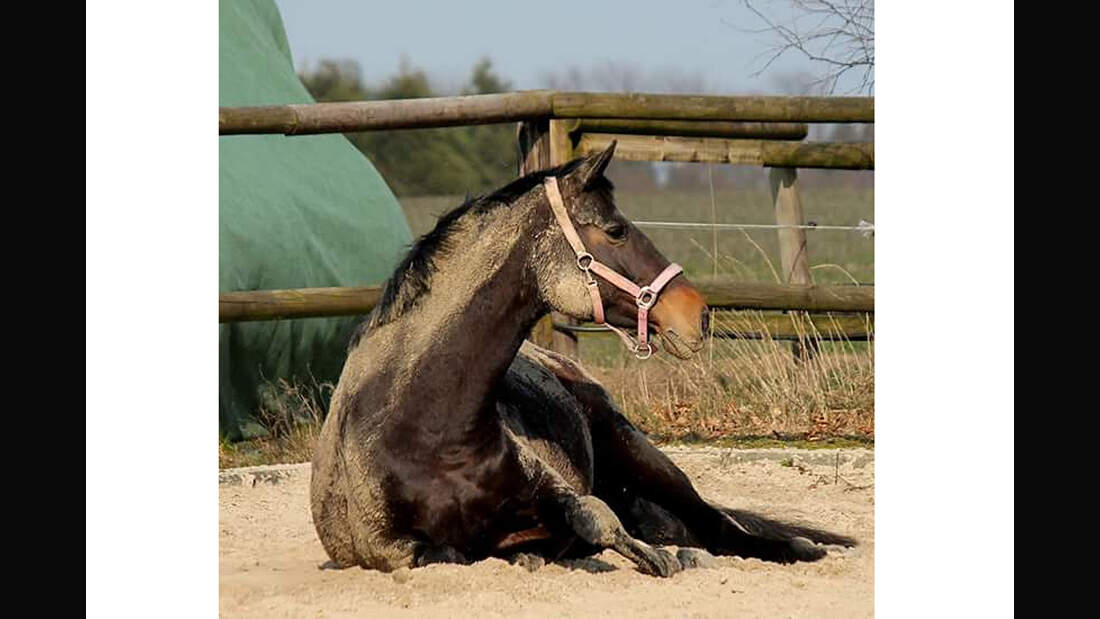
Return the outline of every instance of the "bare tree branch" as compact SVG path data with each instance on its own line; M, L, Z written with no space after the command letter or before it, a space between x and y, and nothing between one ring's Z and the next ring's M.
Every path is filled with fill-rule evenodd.
M758 77L781 57L789 52L799 54L825 67L813 84L827 94L834 94L841 78L851 72L861 73L859 84L848 93L865 92L873 95L874 83L874 0L780 0L791 7L792 16L785 20L772 19L749 0L742 0L745 6L767 25L763 29L753 30L737 27L742 31L756 34L769 33L779 40L758 56L757 60L764 59L763 65L751 75Z

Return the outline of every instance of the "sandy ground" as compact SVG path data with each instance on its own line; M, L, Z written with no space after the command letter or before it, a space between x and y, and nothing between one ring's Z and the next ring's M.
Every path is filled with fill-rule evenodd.
M820 562L785 566L733 557L718 557L719 568L687 570L667 579L645 576L614 552L608 551L588 560L548 565L533 573L494 558L470 566L436 565L388 574L356 568L341 571L317 569L327 558L312 526L308 500L309 465L234 469L220 472L220 609L223 616L545 617L699 617L728 616L809 617L857 617L873 615L874 462L871 450L843 450L836 468L837 451L737 450L706 448L673 448L666 450L705 497L730 506L809 523L858 538L860 547L831 554Z

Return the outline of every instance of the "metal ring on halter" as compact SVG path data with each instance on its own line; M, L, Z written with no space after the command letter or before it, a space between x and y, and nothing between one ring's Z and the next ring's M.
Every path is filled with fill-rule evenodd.
M638 344L633 352L638 359L643 360L647 359L651 357L653 353L653 349L652 345L647 342L643 344ZM644 346L645 351L644 355L640 353Z
M594 260L594 258L589 252L583 252L578 254L576 259L577 265L580 269L587 272L590 268L591 264ZM587 259L586 264L581 262Z
M653 290L648 286L644 286L640 290L636 299L636 302L639 308L648 309L653 305L657 297L657 292ZM646 297L648 294L648 300Z

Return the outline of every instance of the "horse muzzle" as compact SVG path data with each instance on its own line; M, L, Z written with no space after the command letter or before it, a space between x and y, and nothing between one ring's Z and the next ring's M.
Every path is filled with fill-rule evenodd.
M703 348L709 325L709 310L701 294L681 276L677 278L666 288L650 312L650 318L667 351L681 359L686 359L691 357Z

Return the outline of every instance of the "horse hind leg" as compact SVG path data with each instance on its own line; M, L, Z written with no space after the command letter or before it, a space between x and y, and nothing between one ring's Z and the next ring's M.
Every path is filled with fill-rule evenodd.
M620 413L605 389L577 364L555 353L526 344L522 352L551 371L582 405L588 417L597 474L594 492L620 508L624 514L633 512L641 499L650 502L682 524L691 535L684 535L684 541L694 540L713 554L753 557L776 562L814 561L825 557L825 550L806 540L805 532L823 533L809 528L787 525L745 512L727 512L706 502L696 491L687 476ZM657 511L651 509L635 518L633 529L647 540L658 543L667 540L665 524ZM748 528L737 520L747 514Z
M855 542L850 539L814 529L775 521L743 510L731 510L710 504L699 495L685 474L662 452L654 446L624 418L616 413L617 418L605 421L606 433L593 428L594 452L598 454L597 469L606 472L613 487L626 488L626 493L659 506L660 511L674 517L673 522L682 524L687 530L683 535L688 545L698 545L715 554L758 558L781 563L820 560L827 552L813 543ZM644 518L639 528L665 532L676 531L658 519L655 526L651 512L648 523ZM598 437L608 442L600 445ZM605 485L597 481L597 488Z
M683 547L701 547L702 543L680 519L657 504L632 493L620 493L604 497L617 513L621 515L624 525L631 534L651 544L672 545ZM608 494L604 487L598 490L605 490L604 495Z
M712 554L702 548L703 544L680 519L652 501L633 495L627 499L627 504L621 509L616 508L617 513L623 514L624 525L631 534L651 544L678 546L676 557L684 569L707 568L717 567L717 562Z
M758 558L781 563L820 560L826 552L803 537L811 529L786 525L754 515L749 527L745 526L738 519L749 512L728 512L709 503L700 496L684 473L662 452L654 446L622 416L616 412L614 418L593 422L594 451L597 455L597 470L602 470L608 479L597 481L597 488L613 487L658 506L686 528L685 545L698 545L715 554ZM650 514L648 523L643 519L639 528L663 531L668 535L669 528L661 528L661 519L654 523Z

